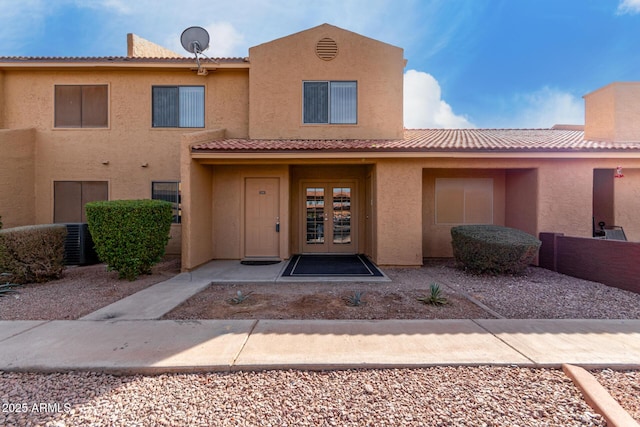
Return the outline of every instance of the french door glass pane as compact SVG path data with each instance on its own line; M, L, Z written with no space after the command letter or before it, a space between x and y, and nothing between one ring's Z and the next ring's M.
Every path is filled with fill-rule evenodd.
M351 187L333 187L332 191L333 203L332 209L333 227L333 244L351 244Z
M324 202L324 188L310 187L306 187L306 244L324 244L325 239L324 236Z

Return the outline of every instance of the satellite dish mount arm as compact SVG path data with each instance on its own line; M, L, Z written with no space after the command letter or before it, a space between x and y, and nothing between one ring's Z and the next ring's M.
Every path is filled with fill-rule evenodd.
M208 32L203 27L190 27L183 31L181 38L181 43L185 50L195 54L195 57L198 70L198 75L206 75L208 70L202 69L200 61L199 55L203 55L204 50L208 49L210 40Z

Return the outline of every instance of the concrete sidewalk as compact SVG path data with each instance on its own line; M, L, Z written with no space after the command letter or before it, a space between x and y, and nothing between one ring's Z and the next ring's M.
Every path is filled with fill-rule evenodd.
M185 321L163 320L75 321L0 321L0 371L46 371L92 370L116 373L152 373L175 372L252 370L288 368L309 369L380 368L412 368L443 365L516 365L526 367L559 367L565 363L596 368L640 369L640 320L464 320L311 321L283 320L203 320Z
M120 373L146 373L278 369L282 368L327 369L378 367L423 367L439 365L514 365L532 367L558 367L566 363L587 367L640 369L640 320L514 320L510 319L454 320L383 320L379 321L349 320L196 320L189 321L157 320L177 305L206 287L212 282L277 282L286 263L263 266L244 266L238 261L213 261L190 273L184 273L152 286L75 321L0 321L0 371L52 371L91 370Z

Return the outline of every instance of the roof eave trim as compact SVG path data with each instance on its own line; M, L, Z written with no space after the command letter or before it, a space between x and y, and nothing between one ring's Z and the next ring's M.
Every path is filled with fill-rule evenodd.
M68 62L49 61L45 62L0 62L0 69L95 69L99 68L132 69L172 69L197 70L197 64L189 62L182 63L172 62L119 62L100 61L82 62ZM215 71L219 69L249 69L250 65L247 61L234 63L202 64L200 68L209 71Z
M192 159L245 159L249 158L272 159L313 158L427 158L448 158L559 158L640 158L640 150L616 150L594 151L577 150L567 151L473 151L427 151L423 150L407 151L361 151L351 150L347 151L311 150L288 150L284 151L266 150L259 151L255 150L192 150L191 155Z

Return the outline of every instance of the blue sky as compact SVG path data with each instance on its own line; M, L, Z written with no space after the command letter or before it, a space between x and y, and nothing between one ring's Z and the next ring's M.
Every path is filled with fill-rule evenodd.
M212 41L208 57L247 56L249 47L324 23L329 23L404 48L408 64L405 70L405 127L539 128L561 123L581 124L584 120L583 95L614 81L640 80L640 0L318 0L314 2L301 0L0 0L0 56L126 56L126 33L133 33L185 55L178 38L184 28L197 24L209 30Z

